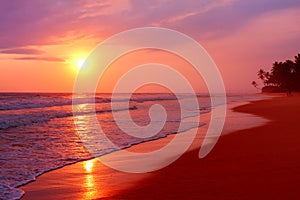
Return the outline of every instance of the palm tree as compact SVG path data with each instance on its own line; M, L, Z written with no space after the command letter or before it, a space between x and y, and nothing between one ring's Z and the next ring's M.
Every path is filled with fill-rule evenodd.
M300 54L297 54L294 61L288 60L287 60L283 62L274 62L272 68L270 72L267 72L262 69L259 70L257 74L259 79L263 81L265 87L263 89L266 87L269 89L273 87L274 91L291 91L293 90L300 91ZM253 80L252 85L257 88L258 84L254 81Z
M259 89L261 88L258 88L258 85L256 81L252 81L252 85L256 88Z
M260 69L257 74L260 79L264 81L265 79L265 74L266 72L262 69Z

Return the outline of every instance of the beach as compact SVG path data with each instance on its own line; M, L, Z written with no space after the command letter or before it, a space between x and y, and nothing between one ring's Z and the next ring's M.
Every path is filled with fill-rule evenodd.
M203 159L198 159L199 146L202 142L196 139L189 151L169 166L160 170L143 174L133 174L116 171L105 166L95 159L74 164L50 172L38 177L36 181L21 187L25 194L22 199L60 199L176 199L267 199L297 199L300 195L298 189L300 182L300 160L299 156L300 148L300 127L297 116L300 112L300 97L297 93L290 97L277 97L267 100L257 101L233 108L235 112L249 113L269 120L263 125L233 132L222 135L213 150ZM173 137L168 137L132 147L132 151L138 151L146 146L153 147L162 142L166 142Z
M193 0L119 1L64 1L60 0L24 1L0 0L0 47L0 200L36 200L159 199L256 199L300 199L300 134L300 51L300 1L247 0L243 1L225 0L197 1Z

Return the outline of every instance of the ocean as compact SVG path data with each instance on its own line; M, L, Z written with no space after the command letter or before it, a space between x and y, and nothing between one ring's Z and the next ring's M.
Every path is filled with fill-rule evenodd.
M197 119L198 111L180 107L176 97L172 94L133 94L129 105L125 102L124 94L118 94L116 98L117 106L111 109L111 94L95 94L95 111L97 115L98 121L107 137L116 145L114 147L100 143L95 143L94 149L97 149L91 154L85 147L82 140L82 136L79 136L74 124L74 120L91 115L88 108L86 112L84 108L91 106L91 102L78 102L74 106L80 108L80 112L72 113L72 94L64 93L0 93L0 195L0 199L20 199L24 192L17 187L35 180L37 176L49 171L77 162L90 159L96 156L100 156L111 152L145 142L165 137L170 134L178 133L178 127L183 118L188 119L183 122L183 128L180 132L184 132L196 127L200 127L205 124ZM131 116L136 125L145 126L150 123L149 113L149 108L155 104L159 104L163 106L167 113L166 123L158 133L150 137L135 137L124 133L117 125L112 114L112 110L117 113L123 126L132 129L125 114L129 110ZM236 102L244 102L265 98L260 95L238 94L232 94L227 96L227 103ZM211 105L210 100L210 96L206 94L199 94L197 96L201 114L210 112L213 107L219 105ZM189 105L190 96L186 94L182 94L178 97L187 103L184 105ZM180 109L187 109L186 116L181 116ZM81 134L85 134L83 126Z

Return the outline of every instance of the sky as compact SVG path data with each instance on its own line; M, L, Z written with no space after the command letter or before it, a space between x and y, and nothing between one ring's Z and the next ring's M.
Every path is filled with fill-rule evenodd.
M256 73L261 68L269 70L274 62L293 58L300 50L300 0L294 0L171 0L89 0L85 1L75 0L0 0L0 92L71 92L79 70L77 63L86 58L95 46L110 36L129 29L143 27L163 27L182 32L195 40L204 47L217 65L223 78L227 92L258 92L251 84L253 80L257 81ZM165 62L178 68L178 63L182 64L182 73L186 75L188 79L192 72L184 61L180 62L163 53L144 51L116 63L111 72L107 72L107 76L101 83L99 92L107 92L113 87L111 79L118 80L117 74L122 75L120 71L127 71L130 67L120 69L120 66L130 66L141 63L139 58L143 57L143 63L156 57L158 61ZM197 92L205 91L203 83L198 85L195 77L191 78Z

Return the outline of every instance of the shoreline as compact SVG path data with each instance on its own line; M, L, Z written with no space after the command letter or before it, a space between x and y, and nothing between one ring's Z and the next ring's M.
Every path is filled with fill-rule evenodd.
M92 164L96 171L93 176L98 178L94 179L96 180L101 179L103 182L103 178L97 176L97 170L105 171L104 179L109 177L114 173L115 179L129 179L130 184L141 181L150 175L157 172L150 172L152 173L134 175L130 174L122 173L117 172L109 168L98 162L94 162L95 158L87 161L82 161L59 168L55 170L47 172L39 176L36 180L17 188L24 190L25 194L21 199L38 199L37 196L43 195L47 195L46 199L51 199L51 194L49 198L48 195L54 192L56 198L60 197L60 195L56 193L59 187L66 189L64 185L66 181L62 180L55 180L63 174L68 173L72 178L70 179L76 179L80 176L90 176L90 172L85 172L84 165L88 162L93 162ZM157 146L157 141L165 140L164 144L168 143L168 140L171 140L174 133L166 138L162 138L157 140L149 141L138 145L134 145L128 148L134 151L144 151L144 149L140 147L145 145L143 144L150 143L146 146L150 147L153 146ZM77 189L72 192L72 190L68 192L64 190L61 195L62 198L73 198L85 192ZM201 145L201 141L194 143L187 153L197 148ZM117 191L128 190L128 187L118 187ZM57 189L52 189L55 181L59 184L54 187ZM240 102L237 104L247 104L250 102ZM111 184L106 190L111 191ZM236 107L236 105L236 103L230 103L235 105L230 107ZM109 196L111 195L104 194L101 196ZM225 133L231 132L237 130L232 130ZM112 188L117 188L114 184ZM118 180L116 180L116 182L121 182ZM54 175L54 178L50 177ZM46 180L50 178L50 181ZM238 130L241 128L237 128ZM54 174L60 175L58 176ZM72 193L76 195L72 195ZM70 194L63 194L68 193ZM154 143L154 145L151 144Z
M171 165L159 171L151 177L143 180L138 183L138 191L133 187L125 191L120 192L113 197L117 199L135 199L144 198L147 191L152 193L147 194L146 199L157 198L168 199L172 198L185 199L195 199L199 198L206 199L298 199L300 196L299 186L300 182L300 160L299 156L300 146L300 127L299 123L300 103L300 96L297 94L292 97L280 97L267 100L258 101L235 108L234 110L240 112L245 112L262 116L271 120L265 125L248 129L237 131L221 137L214 149L208 156L201 160L197 160L197 151L188 152L177 161Z

